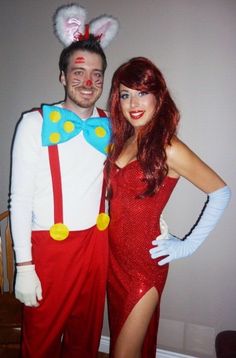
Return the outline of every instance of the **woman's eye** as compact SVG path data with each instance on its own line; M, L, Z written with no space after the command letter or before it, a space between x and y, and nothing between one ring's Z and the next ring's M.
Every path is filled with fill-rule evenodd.
M124 99L123 100L128 98L128 94L126 93L121 93L120 95L120 99Z
M147 95L149 93L146 91L140 91L139 94L140 97Z

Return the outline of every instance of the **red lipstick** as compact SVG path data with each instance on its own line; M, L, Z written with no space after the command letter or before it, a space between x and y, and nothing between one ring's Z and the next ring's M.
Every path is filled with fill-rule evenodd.
M139 119L144 115L144 111L130 111L129 113L131 118L134 120L138 120Z

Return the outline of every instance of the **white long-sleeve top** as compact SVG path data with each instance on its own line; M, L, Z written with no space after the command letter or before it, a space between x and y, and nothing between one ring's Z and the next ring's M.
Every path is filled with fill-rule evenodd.
M31 252L31 231L38 230L49 230L54 223L54 207L52 181L49 163L48 151L48 147L43 147L41 143L42 117L38 110L24 114L18 126L14 141L12 156L12 169L10 203L12 233L17 262L29 261L32 259ZM95 225L99 211L103 176L103 167L106 156L97 150L85 141L82 131L80 134L68 141L58 145L60 164L62 185L63 207L63 218L64 223L71 231L78 230L83 230ZM100 117L95 107L92 117Z

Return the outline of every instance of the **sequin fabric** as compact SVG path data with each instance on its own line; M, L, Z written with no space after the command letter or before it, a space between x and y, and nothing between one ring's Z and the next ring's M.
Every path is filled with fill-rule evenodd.
M109 227L110 262L109 266L108 285L109 316L111 336L111 351L124 323L132 309L135 305L150 288L156 287L160 298L166 281L168 270L168 265L158 266L156 260L151 259L149 251L152 246L151 242L160 234L159 219L162 212L177 182L176 178L166 177L158 191L151 197L147 197L143 199L137 198L137 195L143 192L146 184L143 181L143 173L137 160L133 161L123 168L120 168L114 165L111 170L111 177L112 197L110 203L110 211L111 221ZM156 314L156 324L150 324L149 330L147 336L154 336L154 341L148 345L153 344L152 350L155 351L156 332L158 323L159 307L157 307ZM143 353L142 357L152 357L149 346L149 353ZM152 333L150 330L156 330Z

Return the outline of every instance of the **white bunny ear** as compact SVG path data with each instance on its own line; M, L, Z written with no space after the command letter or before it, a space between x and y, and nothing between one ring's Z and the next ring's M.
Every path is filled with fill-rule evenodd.
M87 13L83 7L73 4L67 5L61 7L57 9L53 17L54 27L54 31L60 42L65 46L70 45L73 41L78 40L80 35L84 33L85 22Z
M90 31L95 37L99 38L100 44L102 48L105 48L112 40L116 35L118 31L119 27L119 23L117 19L111 16L106 15L102 15L94 19L89 23Z

